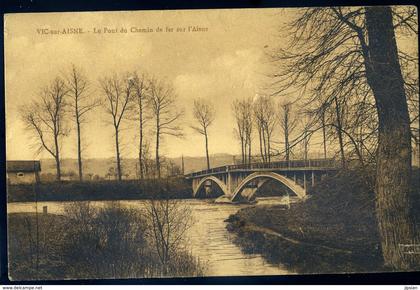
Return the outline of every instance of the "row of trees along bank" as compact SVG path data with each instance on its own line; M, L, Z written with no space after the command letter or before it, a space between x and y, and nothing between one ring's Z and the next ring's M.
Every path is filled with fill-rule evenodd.
M83 181L83 151L86 147L86 142L82 139L84 127L89 123L88 115L93 111L101 108L105 110L107 117L106 122L113 130L114 136L116 165L115 174L120 182L124 174L122 166L122 147L121 142L123 128L129 124L137 123L138 157L139 179L147 177L161 177L162 159L160 149L164 136L171 136L179 138L183 136L183 129L180 123L185 111L177 107L177 96L171 85L159 79L135 72L122 75L114 75L100 79L95 90L93 85L79 67L73 65L67 74L59 76L52 80L50 84L42 88L38 99L20 108L20 114L27 128L32 134L38 147L37 153L44 151L48 152L54 159L56 164L56 179L60 181L62 176L61 161L61 146L64 138L69 136L71 130L76 131L77 143L78 169L79 180ZM214 110L211 104L203 99L195 99L193 112L197 125L191 127L204 136L206 141L207 166L210 166L207 142L208 136L208 128L214 119ZM146 136L146 126L153 132L155 140L155 158L150 158L150 141Z

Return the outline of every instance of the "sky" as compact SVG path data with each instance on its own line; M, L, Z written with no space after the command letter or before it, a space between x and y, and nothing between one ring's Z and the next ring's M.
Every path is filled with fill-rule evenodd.
M64 13L13 14L5 15L6 106L7 159L37 159L31 133L26 131L18 113L19 107L38 97L41 88L49 83L55 76L65 73L73 63L82 69L91 82L92 97L104 97L97 81L103 77L135 70L163 79L176 89L178 107L186 111L182 121L185 135L184 139L165 138L162 147L163 155L170 156L204 156L204 138L190 128L193 123L192 109L193 99L206 97L216 108L215 120L209 131L209 141L210 153L225 153L238 154L240 148L233 134L234 122L231 110L231 101L237 98L256 97L267 84L267 71L266 48L280 40L278 30L287 15L276 9L243 10L147 11ZM105 158L114 156L113 129L106 122L109 117L101 107L88 115L89 121L82 130L85 146L84 158ZM135 127L127 121L122 138L124 157L135 157L137 153ZM76 158L76 136L74 131L62 141L62 158ZM52 34L51 30L62 30L68 28L82 28L84 34ZM152 28L155 32L147 33L131 32L136 28ZM204 28L206 32L187 32L190 25ZM119 33L93 33L106 30L116 29ZM49 34L41 34L39 29L49 29ZM37 156L42 158L51 157L45 152ZM176 28L186 28L186 32L176 32ZM127 29L127 33L120 33L121 28ZM174 32L168 32L166 28L173 28ZM163 32L156 32L158 26Z
M209 154L225 153L240 154L240 145L233 133L235 125L231 104L234 99L255 98L266 93L272 79L266 76L274 69L266 54L278 47L288 45L287 32L281 28L294 17L297 9L259 9L194 10L46 13L5 14L5 31L6 135L6 159L27 159L52 158L46 151L37 156L33 135L26 130L19 114L19 107L39 98L40 90L57 76L65 74L74 63L90 80L91 98L104 98L98 80L103 77L135 71L151 75L172 85L177 95L177 106L185 111L182 123L185 138L165 137L161 143L161 154L169 157L190 156L205 156L204 138L191 128L193 124L193 99L205 98L214 105L216 112L215 120L209 130ZM83 154L84 158L110 158L115 156L113 129L109 124L110 118L103 108L97 108L88 115L88 122L82 129ZM138 152L135 122L126 121L121 139L123 158L135 158ZM76 134L74 130L62 140L61 158L77 158ZM406 41L397 35L397 43L413 52L418 52L417 41L412 39ZM82 29L84 34L54 34L50 32L69 28ZM155 142L149 126L147 136L153 149ZM318 145L311 144L311 150L322 150L318 138L313 138ZM154 30L148 33L134 32L140 28ZM205 31L187 32L193 27L197 27ZM257 148L255 136L253 148ZM126 29L126 34L120 29ZM48 30L45 34L40 32Z

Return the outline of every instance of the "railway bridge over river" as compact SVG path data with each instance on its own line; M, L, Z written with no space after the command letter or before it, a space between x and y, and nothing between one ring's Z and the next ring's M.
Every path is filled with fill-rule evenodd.
M325 176L336 171L340 168L340 163L333 159L311 159L309 160L299 160L279 161L267 163L255 163L236 165L230 165L213 168L185 175L186 179L192 182L193 195L196 197L203 192L206 194L210 191L212 186L216 184L226 197L233 201L249 201L253 199L258 189L266 182L270 180L274 180L282 184L300 198L304 199L307 194L307 190L314 185Z

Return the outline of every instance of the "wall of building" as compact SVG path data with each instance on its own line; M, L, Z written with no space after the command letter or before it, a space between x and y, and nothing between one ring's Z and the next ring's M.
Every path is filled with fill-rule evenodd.
M7 175L8 184L27 184L36 183L36 173L34 172L8 172Z

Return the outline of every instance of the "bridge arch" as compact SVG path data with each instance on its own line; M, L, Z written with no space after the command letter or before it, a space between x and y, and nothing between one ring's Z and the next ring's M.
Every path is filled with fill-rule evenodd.
M306 197L306 191L301 186L297 184L292 180L284 176L274 172L256 172L249 175L244 179L241 182L237 187L233 193L231 200L234 201L248 183L254 180L261 178L273 179L283 184L293 192L300 198L302 199ZM257 190L255 190L251 195L246 198L250 199L254 195Z
M202 178L195 189L193 191L193 197L196 197L197 194L202 187L205 183L207 181L212 181L218 185L222 191L224 195L229 195L229 192L225 183L218 178L214 176L208 176L203 178Z

